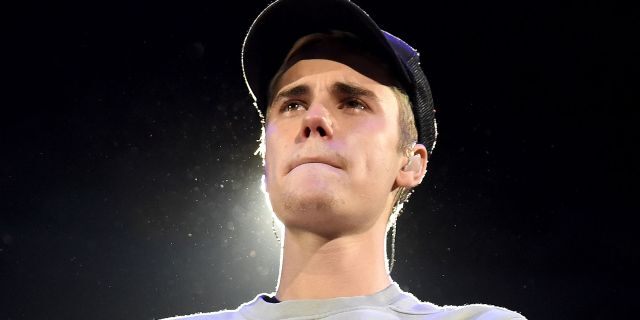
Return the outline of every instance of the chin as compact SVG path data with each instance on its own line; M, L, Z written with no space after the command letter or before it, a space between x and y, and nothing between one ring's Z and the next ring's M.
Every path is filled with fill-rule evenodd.
M336 170L327 170L323 168L313 170L311 166L303 168L297 168L293 170L288 174L278 183L279 187L279 195L278 199L273 199L272 204L278 204L279 209L299 215L315 215L315 213L338 212L341 211L339 206L343 206L347 202L340 196L345 194L344 189L346 181L342 176L336 175Z
M295 229L308 231L322 236L328 238L335 238L347 233L351 233L367 224L366 219L359 210L354 213L345 198L339 197L339 193L326 192L326 188L325 191L309 192L311 190L292 190L281 194L281 199L278 206L273 208L281 222L289 229L293 230ZM274 198L272 203L279 200Z
M327 215L327 213L339 211L339 205L345 203L344 199L339 199L336 195L326 189L322 190L312 190L299 188L284 193L282 198L281 205L282 210L288 214L305 216L308 220L311 217L317 217L321 215Z

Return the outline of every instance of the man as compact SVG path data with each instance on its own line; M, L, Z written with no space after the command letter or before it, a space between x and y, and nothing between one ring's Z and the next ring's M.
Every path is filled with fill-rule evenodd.
M435 145L436 127L430 89L419 63L417 52L401 40L379 29L367 14L349 0L279 0L268 6L253 23L245 40L242 57L244 75L264 124L261 152L265 167L264 186L274 213L284 226L281 270L277 290L274 295L262 294L235 310L173 318L178 319L524 319L521 315L503 308L485 305L468 305L461 307L441 307L421 301L404 291L390 278L386 252L386 238L411 190L421 182L426 172L427 161Z

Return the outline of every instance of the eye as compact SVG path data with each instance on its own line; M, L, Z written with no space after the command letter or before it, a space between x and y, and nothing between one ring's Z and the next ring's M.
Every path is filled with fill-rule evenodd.
M281 111L283 113L296 111L300 110L305 109L305 106L301 103L297 101L289 101L291 102L287 102L282 106Z
M351 109L356 110L365 110L367 109L367 105L360 100L356 99L348 99L343 102L343 108Z

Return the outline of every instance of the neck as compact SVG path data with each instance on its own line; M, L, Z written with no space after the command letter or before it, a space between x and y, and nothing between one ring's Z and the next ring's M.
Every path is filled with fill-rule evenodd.
M385 242L385 224L377 223L374 227L362 233L329 239L307 231L292 230L286 229L285 233L281 271L276 296L280 301L306 299L325 299L339 297L370 295L386 288L392 282L386 267Z

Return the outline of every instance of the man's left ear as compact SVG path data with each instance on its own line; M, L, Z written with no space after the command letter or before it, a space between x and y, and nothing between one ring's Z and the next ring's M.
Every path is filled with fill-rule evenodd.
M404 160L405 162L398 174L396 181L398 187L412 188L420 184L425 176L428 160L428 154L426 148L421 144L416 144L411 152L411 156Z

